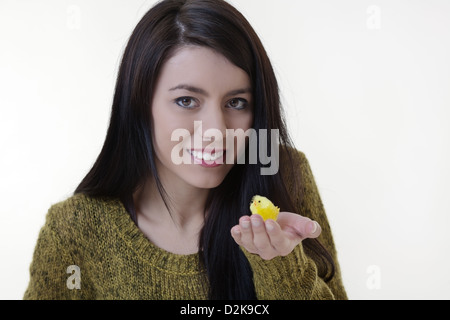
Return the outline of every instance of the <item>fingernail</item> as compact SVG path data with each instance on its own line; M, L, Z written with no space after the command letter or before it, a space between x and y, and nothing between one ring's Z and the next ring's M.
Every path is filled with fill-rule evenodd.
M240 231L238 227L234 228L233 227L232 231L234 234L239 235L240 233Z
M271 231L275 228L274 227L272 223L267 221L266 224L266 229L269 231Z
M243 228L247 229L251 226L250 225L249 221L245 220L247 221L242 221L241 224Z
M252 226L254 227L258 227L262 224L261 223L259 220L255 219L251 219Z
M313 224L313 229L311 230L311 234L314 234L317 230L318 226L317 222L313 221L312 220Z

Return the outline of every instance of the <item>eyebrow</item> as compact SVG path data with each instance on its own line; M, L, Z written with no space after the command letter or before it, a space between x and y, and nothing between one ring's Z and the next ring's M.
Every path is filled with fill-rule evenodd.
M200 94L205 96L209 96L209 94L204 90L200 88L189 85L183 84L181 84L168 90L170 91L181 90L186 90L191 92ZM251 88L241 88L243 89L238 89L230 91L224 96L231 96L248 93L252 93L252 92Z

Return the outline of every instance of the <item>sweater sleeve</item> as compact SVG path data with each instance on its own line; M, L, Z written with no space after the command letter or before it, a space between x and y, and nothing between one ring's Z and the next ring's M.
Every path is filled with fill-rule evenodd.
M81 279L80 274L75 273L79 271L75 270L76 266L67 249L68 245L65 245L56 232L55 227L58 223L58 219L54 216L51 208L46 218L46 222L40 231L29 270L30 274L30 278L28 286L24 294L23 300L54 300L83 299L83 290L76 287L77 279Z
M317 238L330 254L333 260L335 268L335 272L333 277L327 284L333 293L336 299L340 300L344 300L348 299L343 283L342 275L338 258L338 255L331 228L315 179L307 158L302 152L297 152L300 165L299 165L303 188L303 195L299 196L295 201L300 215L307 217L318 222L322 229L321 235Z
M325 283L317 274L317 269L315 264L311 259L307 257L303 250L302 244L299 244L290 254L284 257L277 257L271 260L264 260L257 255L250 253L242 248L251 266L253 273L253 277L257 298L261 300L333 300L334 296L330 289Z
M335 265L335 273L332 279L326 283L319 275L316 264L312 258L305 253L302 242L288 255L284 257L277 257L271 260L264 260L258 256L242 249L250 263L253 273L255 288L258 299L332 299L348 299L343 284L339 264L331 230L309 163L303 153L297 151L295 159L296 168L289 167L288 171L284 171L284 177L288 191L292 192L293 198L297 213L316 221L321 225L322 232L318 239L331 255ZM298 191L294 186L293 179L296 175L300 176L301 185Z

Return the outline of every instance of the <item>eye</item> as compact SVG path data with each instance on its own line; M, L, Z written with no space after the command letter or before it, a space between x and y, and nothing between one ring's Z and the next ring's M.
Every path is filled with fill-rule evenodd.
M197 100L195 98L189 97L181 97L176 99L175 98L175 103L179 106L186 109L192 109L198 106L199 105Z
M258 199L258 203L261 203L260 199L259 201Z
M229 100L227 104L227 107L234 109L239 110L245 109L248 105L248 101L246 99L240 98L234 98L230 100Z

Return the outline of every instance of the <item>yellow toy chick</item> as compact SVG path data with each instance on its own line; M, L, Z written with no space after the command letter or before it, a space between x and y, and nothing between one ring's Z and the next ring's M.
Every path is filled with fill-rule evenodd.
M254 195L252 199L250 205L250 210L252 214L259 214L263 219L265 222L267 219L271 219L276 220L278 216L280 210L279 207L274 206L274 204L267 198L263 196L258 195Z

